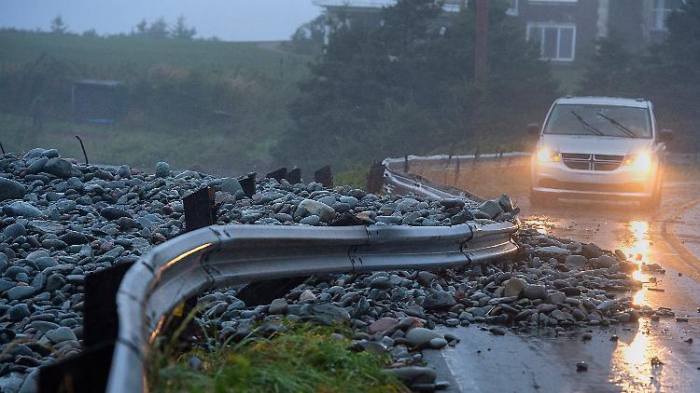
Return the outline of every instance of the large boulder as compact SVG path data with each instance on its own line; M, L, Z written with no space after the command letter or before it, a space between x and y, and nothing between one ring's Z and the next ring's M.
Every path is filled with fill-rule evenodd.
M25 196L26 192L25 187L21 184L12 180L0 177L0 202L5 200L14 199L21 199Z

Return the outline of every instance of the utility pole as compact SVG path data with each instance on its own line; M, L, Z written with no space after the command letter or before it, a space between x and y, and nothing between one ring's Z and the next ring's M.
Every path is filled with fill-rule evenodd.
M487 52L488 44L488 20L489 16L488 7L488 0L476 0L476 36L475 59L475 81L477 86L483 87L485 83L487 74L487 60L488 56Z

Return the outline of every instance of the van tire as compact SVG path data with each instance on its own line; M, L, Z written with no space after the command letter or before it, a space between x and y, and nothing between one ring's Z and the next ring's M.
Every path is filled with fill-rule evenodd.
M661 204L661 182L659 181L656 186L654 192L651 197L640 200L641 207L644 211L654 212L660 208Z

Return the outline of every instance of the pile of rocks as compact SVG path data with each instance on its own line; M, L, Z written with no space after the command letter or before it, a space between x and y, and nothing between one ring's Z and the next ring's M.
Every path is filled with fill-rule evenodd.
M456 337L431 330L440 325L450 327L468 326L474 324L488 325L494 335L507 334L508 329L523 331L533 328L555 337L577 335L590 326L636 322L641 314L656 317L670 317L674 314L666 309L653 310L633 305L630 292L642 286L627 273L637 269L637 265L627 262L622 252L606 252L592 243L587 244L540 234L535 230L523 229L519 239L522 253L518 261L475 266L463 270L378 272L371 274L345 274L311 278L282 298L274 300L271 304L249 307L235 297L236 289L212 292L201 297L198 304L205 310L197 321L205 327L219 332L218 342L242 339L250 335L266 336L285 329L281 318L324 324L340 323L353 328L353 349L391 354L393 360L392 371L405 378L415 390L436 389L445 385L435 381L435 372L422 366L422 349L438 349L457 344Z
M73 356L81 351L82 321L85 276L118 263L136 260L153 246L182 233L184 229L183 196L209 185L217 191L218 223L231 223L265 225L347 225L366 224L389 225L452 225L474 220L510 220L518 212L508 197L482 203L456 199L441 201L368 194L361 190L348 187L325 189L319 183L291 184L268 179L258 183L255 194L249 199L235 178L217 178L194 171L175 172L165 163L158 163L154 174L141 173L127 166L109 167L77 165L76 161L60 157L57 150L37 148L21 156L8 154L0 156L0 391L34 390L37 367L58 357ZM365 296L362 306L378 300ZM237 328L245 323L238 319ZM30 372L34 378L25 378Z

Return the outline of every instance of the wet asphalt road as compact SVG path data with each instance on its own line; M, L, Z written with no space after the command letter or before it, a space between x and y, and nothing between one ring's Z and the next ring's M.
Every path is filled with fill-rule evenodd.
M578 331L571 337L553 338L548 331L535 329L517 333L510 331L504 336L494 336L474 325L467 328L445 329L461 338L461 343L442 352L425 353L429 363L437 366L438 376L451 382L449 391L480 392L700 392L700 257L700 183L671 183L664 186L662 209L655 213L644 213L636 203L615 203L576 201L562 201L543 208L532 208L527 197L514 196L522 210L521 221L543 232L584 242L594 242L605 249L620 249L641 265L635 277L644 282L643 289L628 294L636 304L671 308L678 317L688 317L688 322L680 322L673 318L656 321L644 316L638 323L606 327L593 327ZM650 274L640 271L642 263L659 263L667 272ZM576 364L583 360L589 365L588 372L576 372ZM587 331L593 332L593 339L584 342L580 336ZM655 356L664 364L651 366ZM620 338L617 342L609 341L613 333ZM692 337L695 343L685 342Z

